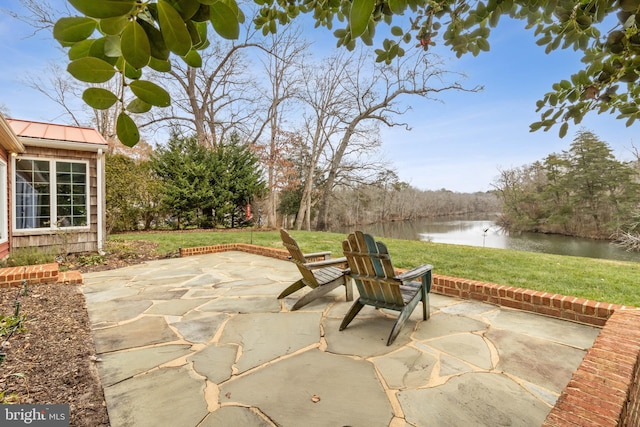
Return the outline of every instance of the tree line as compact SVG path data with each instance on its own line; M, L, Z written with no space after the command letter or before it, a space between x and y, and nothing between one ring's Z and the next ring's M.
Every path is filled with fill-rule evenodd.
M297 171L302 165L291 159L288 184L283 187L277 208L277 220L274 224L257 223L269 201L263 166L259 157L260 148L241 142L236 133L215 149L198 144L197 135L183 136L174 130L166 143L155 149L148 147L141 153L122 149L110 152L106 158L106 196L108 233L137 230L236 227L264 225L292 228L295 224L302 199L301 175ZM327 216L328 223L334 226L363 224L384 221L411 220L421 218L483 212L494 213L500 211L499 200L491 193L458 193L443 189L436 191L419 190L400 180L394 171L386 170L372 183L354 182L336 189L330 195L333 208ZM315 222L319 214L319 205L313 202L310 217ZM318 200L321 187L316 187L311 200Z
M545 159L518 168L502 170L494 183L495 193L503 204L503 208L499 223L508 230L550 233L601 239L617 239L628 248L640 231L640 157L631 162L623 162L616 159L608 144L589 131L583 130L577 133L568 150L548 155Z

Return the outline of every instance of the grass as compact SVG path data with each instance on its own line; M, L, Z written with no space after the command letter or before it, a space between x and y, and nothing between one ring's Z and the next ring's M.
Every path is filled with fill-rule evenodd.
M640 307L640 263L555 255L500 249L476 247L384 238L396 267L409 268L422 264L432 264L437 274L572 296L598 301ZM179 247L193 247L229 243L251 243L262 246L283 248L279 233L275 231L205 231L197 232L145 233L111 235L113 241L144 240L159 243L159 253L175 252ZM304 252L331 250L335 256L341 256L341 241L347 236L336 233L294 231L290 232Z

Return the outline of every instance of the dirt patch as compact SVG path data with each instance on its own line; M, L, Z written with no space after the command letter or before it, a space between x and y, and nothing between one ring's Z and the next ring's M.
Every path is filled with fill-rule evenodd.
M14 314L16 300L20 301L19 315L24 316L23 326L25 330L15 332L8 340L3 351L7 355L0 366L0 403L31 404L68 404L70 408L70 425L92 427L110 426L102 388L97 371L97 361L85 300L80 287L75 285L35 285L25 289L11 288L0 288L0 316L10 316ZM85 272L108 270L164 257L156 252L156 244L148 242L120 242L116 248L111 247L105 255L89 255L68 257L60 267L63 269ZM0 338L0 344L6 340L5 336Z

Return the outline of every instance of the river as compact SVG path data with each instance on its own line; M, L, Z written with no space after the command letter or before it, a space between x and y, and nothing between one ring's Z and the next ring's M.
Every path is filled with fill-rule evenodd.
M640 262L640 253L627 251L607 241L596 240L557 235L534 233L510 233L502 230L489 216L485 215L481 217L476 216L454 217L408 221L370 224L356 227L358 229L372 234L377 238L392 238L429 241L436 243L454 244L507 249L563 255ZM333 231L343 233L350 233L355 227L344 227Z

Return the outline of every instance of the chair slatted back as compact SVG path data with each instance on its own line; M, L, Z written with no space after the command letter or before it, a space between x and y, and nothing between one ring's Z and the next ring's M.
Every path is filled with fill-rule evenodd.
M395 272L387 249L385 244L375 240L371 235L356 231L343 241L343 251L351 270L351 275L354 279L361 297L372 303L379 302L383 305L394 305L400 307L404 306L404 301L399 287L400 283L395 277Z
M289 234L286 230L280 229L281 238L284 245L291 257L291 261L295 263L303 277L303 280L306 285L312 288L318 287L318 282L312 271L304 265L307 261L303 253L300 249L297 243Z

